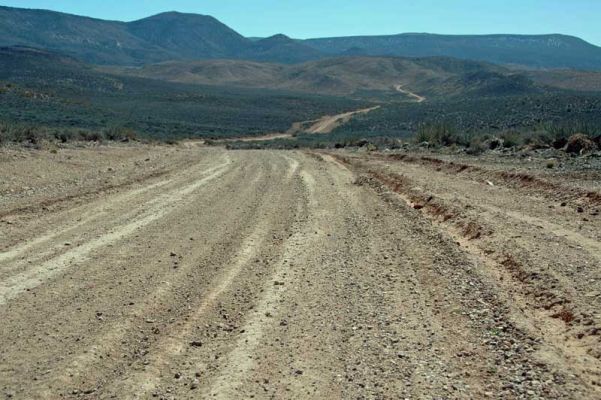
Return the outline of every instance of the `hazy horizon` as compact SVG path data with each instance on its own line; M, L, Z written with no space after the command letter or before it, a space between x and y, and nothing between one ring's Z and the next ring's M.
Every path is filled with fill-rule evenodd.
M458 0L453 2L434 0L416 1L412 0L398 1L385 0L376 5L364 1L350 0L342 4L329 0L289 1L285 3L269 0L254 1L251 7L241 2L230 2L182 0L170 1L158 0L151 3L139 1L124 2L115 0L86 2L67 0L30 0L26 1L0 1L0 5L19 8L44 9L108 20L131 21L170 11L211 15L246 37L265 37L280 33L299 39L323 37L369 35L384 35L406 33L424 33L462 35L505 34L560 34L576 36L597 46L601 45L601 31L596 20L601 13L601 2L582 0L569 2L554 0L508 0L500 4L486 4L473 0Z

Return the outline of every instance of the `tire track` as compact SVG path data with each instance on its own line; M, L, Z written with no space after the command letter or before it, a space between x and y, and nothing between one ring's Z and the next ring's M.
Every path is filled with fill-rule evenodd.
M238 397L237 390L239 386L243 385L244 379L252 368L254 364L252 357L265 333L267 327L273 323L266 315L275 314L281 299L282 293L286 290L284 285L276 285L272 282L285 282L290 267L287 261L299 258L298 247L307 246L307 237L312 226L308 224L291 228L295 233L287 239L282 255L273 274L261 292L261 298L254 308L253 315L249 317L243 328L245 333L244 337L239 338L233 349L229 353L222 369L216 374L217 378L213 381L204 398L233 399ZM307 204L298 203L297 215L304 215L308 204L314 204L314 192L315 180L309 172L302 170L299 175L308 193ZM299 161L292 160L294 166L293 171L297 170L299 166Z
M356 169L327 154L271 151L227 151L211 147L190 166L146 186L92 201L94 210L79 205L54 217L82 217L59 222L56 234L48 229L33 236L35 242L15 244L1 263L14 274L0 281L0 342L8 344L0 349L0 390L16 398L104 399L109 398L212 398L222 399L247 398L458 398L596 398L595 370L598 364L588 351L596 337L571 338L561 351L574 353L568 357L554 352L549 343L562 341L561 320L537 328L545 319L529 312L520 287L483 251L474 256L475 241L463 239L425 215L427 210L407 207L406 199L356 175ZM477 217L497 220L504 209L518 213L503 223L512 229L539 223L545 214L491 203L488 197L452 197L462 186L433 194ZM585 234L560 221L544 220L552 234ZM421 188L407 182L395 188L428 192L442 177L430 175ZM548 245L527 236L539 234L534 226L517 243ZM527 256L536 263L549 257L533 252ZM595 251L595 243L585 243L581 250ZM498 206L499 210L478 208L479 204ZM513 227L515 219L533 217ZM64 239L80 245L62 247ZM467 200L478 203L473 207L462 207ZM478 243L496 239L486 235ZM543 336L554 328L557 334Z
M98 224L100 220L105 224L107 217L114 215L114 209L124 205L130 207L132 203L140 202L136 197L148 194L169 185L174 185L179 180L198 173L208 173L212 172L212 168L206 169L204 162L200 164L188 169L180 176L172 176L166 179L148 185L111 196L109 204L104 200L95 201L93 205L87 204L72 209L61 215L62 225L45 232L21 244L14 245L4 250L0 254L0 262L4 262L12 260L21 256L25 253L34 248L49 242L56 241L63 236L67 236L70 232L88 224ZM49 250L50 254L42 253L41 254L39 248L36 252L38 261L49 255L57 249ZM133 215L140 207L135 208L129 212ZM11 270L20 264L13 262ZM1 271L5 272L10 269L5 268ZM122 216L117 216L116 220Z
M201 300L194 308L184 324L175 331L166 336L153 347L153 357L146 362L143 370L129 374L123 379L106 389L110 392L121 393L128 393L131 398L146 398L158 388L164 378L162 372L166 370L174 360L184 357L189 346L189 338L193 336L194 328L210 313L214 313L213 309L220 298L234 286L236 285L242 272L251 266L251 262L263 248L270 230L272 221L267 218L260 218L251 231L236 248L236 253L210 285L210 290L202 296ZM288 165L284 181L280 184L286 187L298 172L299 164L294 158L283 155L282 159L286 160ZM256 188L267 181L264 174L259 174L253 181L244 183L250 188Z
M67 269L85 261L93 251L111 244L131 235L141 228L167 215L177 203L182 202L185 197L204 185L214 180L227 171L228 162L211 169L207 176L175 192L156 199L152 200L145 212L134 220L126 224L119 226L111 232L89 241L58 256L26 271L5 279L0 284L0 305L4 304L27 289L33 288Z
M72 355L71 360L54 379L67 387L81 388L84 384L83 390L102 391L108 382L122 381L125 373L131 364L144 362L150 369L151 365L145 358L147 353L145 349L148 338L141 345L135 341L136 333L140 328L137 324L146 322L148 329L154 332L160 324L154 320L166 320L164 304L178 305L173 299L181 298L181 294L193 287L196 292L200 288L191 281L193 275L204 271L197 271L196 263L204 262L195 258L196 249L192 248L192 254L187 255L192 258L180 265L176 265L177 269L164 275L166 280L157 280L157 284L142 297L137 299L122 320L116 320L97 333L88 347L80 349L77 355ZM243 198L252 193L252 187L263 178L264 173L261 169L249 170L238 162L225 174L220 176L220 185L205 185L202 191L194 192L194 197L187 200L183 209L178 209L176 215L167 214L164 222L171 223L195 208L196 204L213 205L215 210L224 208L215 205L229 191L228 187L240 182L245 170L250 171L254 177L244 181L249 184L241 192ZM223 240L235 242L235 238L223 238L222 227L213 230L217 237L202 245L203 257L208 259L219 250ZM109 354L116 351L126 351L131 355L109 366L98 362L98 355ZM220 221L228 226L232 224L240 223L241 211L237 210ZM203 230L215 225L214 216L208 214L202 217L205 224L199 225ZM161 325L161 330L166 332L158 340L168 340L177 335ZM52 396L52 392L42 391L41 399ZM146 231L152 232L157 229L149 226ZM202 282L201 285L210 287L209 282ZM122 386L119 393L125 393L126 389ZM167 309L168 315L172 316L172 309ZM90 380L95 382L92 390ZM140 319L142 315L153 316L144 318ZM154 344L153 349L160 345ZM135 394L141 390L136 389Z

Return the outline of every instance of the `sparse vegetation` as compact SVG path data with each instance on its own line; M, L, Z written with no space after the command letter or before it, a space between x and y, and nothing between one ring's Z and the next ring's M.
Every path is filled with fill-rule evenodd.
M440 122L439 123L429 124L428 123L420 124L415 135L415 142L420 143L425 142L429 144L441 146L449 146L461 142L460 138L455 128L450 123Z
M219 138L261 134L266 132L285 131L295 121L313 119L325 113L337 113L360 107L363 103L336 97L301 95L285 92L202 87L126 78L124 82L125 90L108 92L80 87L65 87L51 81L43 91L53 94L45 98L31 98L23 96L18 89L1 95L0 120L59 128L81 128L99 132L109 126L116 126L136 131L146 137L160 140L190 137Z
M487 147L485 142L482 137L478 136L475 136L471 138L467 151L469 153L467 154L476 155L480 154L484 152L489 148L490 148L490 145ZM490 143L496 143L491 141Z
M538 132L546 132L555 138L566 137L579 132L592 136L601 132L601 95L594 94L554 93L536 95L497 97L465 98L448 101L434 101L417 104L387 104L369 114L358 116L347 124L338 128L336 132L357 135L363 135L369 132L378 132L383 136L390 135L397 136L402 133L408 136L416 133L425 126L432 130L432 127L453 127L454 133L486 134L496 136L512 134L515 141L519 142L519 137Z
M330 134L299 134L292 138L283 138L261 141L233 141L226 144L227 148L236 150L243 149L276 149L323 148L334 148L361 147L371 145L379 149L387 148L392 149L400 148L403 142L404 136L385 136L374 133L361 136L357 135L349 135L342 133L332 133ZM216 141L209 144L219 145L222 142Z
M129 128L115 127L107 129L97 130L93 130L81 128L72 128L68 127L64 128L54 127L36 126L32 124L9 122L0 122L0 144L17 143L32 145L37 146L44 142L68 143L71 142L101 142L105 141L122 142L126 142L136 140L138 136L137 132Z
M3 49L9 55L0 60L1 97L0 120L16 125L5 129L1 140L35 144L41 139L65 142L76 140L99 141L105 140L120 141L132 140L135 136L171 142L190 137L219 140L234 137L286 131L294 122L310 120L325 114L334 114L371 105L368 101L329 96L321 96L263 89L245 89L181 84L101 73L75 60L44 52L40 53L25 49ZM398 148L403 141L434 147L459 147L471 154L479 154L485 151L527 147L564 149L572 135L580 132L588 138L585 151L596 148L601 132L601 95L534 90L531 94L510 95L488 81L496 82L495 73L477 73L483 67L476 63L457 62L450 66L464 72L466 66L477 69L463 85L488 88L476 97L472 92L446 88L447 92L456 94L448 98L434 95L425 102L418 104L395 100L385 96L380 108L367 114L358 115L328 135L297 134L293 139L279 139L262 142L229 142L229 148L341 148L345 147ZM428 65L440 61L420 60Z
M578 133L588 138L585 144L582 138L577 152L583 148L587 151L598 149L601 138L601 96L564 94L563 96L555 95L482 99L478 102L470 100L414 104L402 104L386 105L368 114L358 116L345 125L338 128L333 134L357 137L400 137L426 147L446 147L455 146L465 148L469 154L479 154L484 151L518 148L538 149L543 148L565 149L570 137Z
M112 127L134 130L144 137L160 140L179 139L188 137L219 138L261 134L267 132L286 131L293 122L313 119L328 113L334 114L362 107L367 103L339 97L301 94L286 91L231 88L182 84L128 77L118 77L98 72L88 65L50 53L38 53L34 51L4 49L0 62L0 86L8 89L0 94L0 120L56 128L80 128L96 132Z

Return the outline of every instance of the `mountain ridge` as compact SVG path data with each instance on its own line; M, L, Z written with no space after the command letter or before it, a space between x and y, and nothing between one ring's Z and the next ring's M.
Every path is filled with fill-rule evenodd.
M280 34L265 38L247 38L210 15L186 13L171 11L129 22L113 21L46 10L28 9L0 6L0 46L23 45L60 52L86 62L101 65L138 66L172 60L220 59L224 58L292 64L345 55L419 57L442 56L538 69L554 68L567 68L587 70L601 70L601 48L576 37L562 34L536 35L501 34L479 35L447 35L424 33L412 33L378 36L350 36L299 40Z
M558 68L601 69L601 48L574 36L559 34L525 35L515 34L459 35L448 35L425 33L403 33L394 35L352 36L308 39L302 41L304 43L327 54L338 54L350 50L361 51L366 55L382 55L408 57L443 56L502 64L511 64L537 68Z

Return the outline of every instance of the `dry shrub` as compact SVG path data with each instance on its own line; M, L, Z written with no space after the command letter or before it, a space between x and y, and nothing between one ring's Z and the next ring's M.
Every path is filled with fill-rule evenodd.
M587 136L581 133L573 134L568 140L565 150L569 153L574 154L581 154L592 151L596 149L596 143Z

